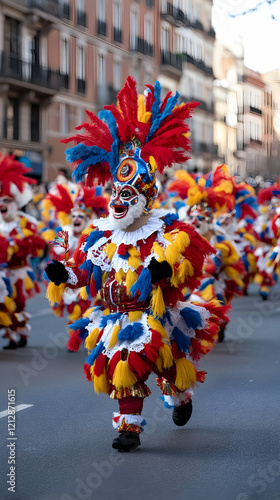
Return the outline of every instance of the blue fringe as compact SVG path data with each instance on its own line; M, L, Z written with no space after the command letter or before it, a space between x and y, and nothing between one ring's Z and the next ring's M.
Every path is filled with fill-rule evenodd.
M82 270L87 270L88 275L88 279L91 275L93 270L93 265L92 261L91 261L88 259L78 268Z
M132 342L140 337L143 333L143 325L140 323L135 323L128 325L118 333L118 340L121 341L128 341Z
M86 241L86 244L83 251L86 252L90 249L89 248L93 246L98 240L104 236L104 231L93 230L89 235Z
M74 170L72 174L73 179L77 182L81 182L88 168L93 165L103 162L111 163L113 159L112 157L112 153L105 150L96 146L91 146L89 147L83 144L78 144L72 148L68 148L65 152L66 158L69 163L73 163L74 161L83 160Z
M85 328L90 322L89 318L80 318L80 319L74 322L67 326L72 330L81 330Z
M190 338L186 335L177 327L175 327L172 331L172 335L179 348L181 352L189 352L189 348L191 344Z
M186 307L180 311L180 314L183 318L188 328L192 328L192 329L196 330L197 328L202 326L201 317L199 313L191 308L187 307Z
M9 279L5 277L3 277L3 280L6 286L6 287L9 297L11 296L13 292L13 287L12 289L11 283Z
M92 366L94 362L97 358L102 352L103 350L104 344L103 340L102 342L101 340L91 353L89 357L86 359L86 363L87 363L91 366Z
M200 286L199 285L199 290L202 291L209 285L214 283L215 281L215 279L213 278L209 278L202 282Z
M131 294L133 298L139 290L140 296L138 300L139 301L145 301L146 299L149 295L151 291L151 274L148 268L144 268L136 282L132 285L131 290Z
M99 327L102 328L103 328L107 325L108 321L112 321L113 323L117 321L122 315L122 313L113 313L102 317Z
M166 225L167 226L171 226L174 221L179 219L179 218L178 214L170 213L167 214L167 215L163 217L163 220Z
M102 282L102 270L100 266L95 265L93 269L93 276L96 286L97 293L100 290Z

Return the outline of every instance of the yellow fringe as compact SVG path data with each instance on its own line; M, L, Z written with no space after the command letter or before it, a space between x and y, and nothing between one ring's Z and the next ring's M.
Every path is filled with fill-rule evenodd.
M12 323L11 319L10 318L7 313L0 311L0 325L3 326L7 327L11 325Z
M120 330L120 326L119 324L115 324L113 328L110 339L108 346L109 349L111 349L116 345L117 341L118 334Z
M136 322L140 320L141 320L143 313L142 311L130 311L128 314L129 320L132 324L132 322Z
M182 256L180 252L176 247L175 245L168 245L166 249L166 259L168 263L172 266L177 262L181 260Z
M118 389L125 388L130 386L136 384L137 380L137 378L132 372L129 367L127 360L125 361L120 360L117 364L115 370L114 369L113 381L113 385Z
M135 256L130 256L127 261L129 266L132 268L136 270L139 268L140 262L140 258Z
M4 299L4 304L8 310L10 312L14 312L16 308L16 304L15 303L10 297L6 296Z
M74 321L80 318L81 314L81 309L79 305L77 304L76 303L73 309L72 313L70 313L68 317L70 321Z
M28 237L33 235L34 233L28 229L22 229L22 234L23 232L24 237Z
M174 360L170 346L166 344L160 347L159 352L159 353L163 363L163 367L168 369L169 368L173 365Z
M128 271L126 275L126 291L128 295L130 295L130 291L131 287L136 281L138 276L136 272L132 271L129 268Z
M165 254L163 248L156 242L153 244L152 251L154 251L158 257L158 261L161 262L165 260Z
M46 292L46 297L49 301L51 306L52 306L56 303L60 303L62 299L62 298L66 285L65 283L61 283L58 287L52 282L51 281L48 285Z
M184 252L185 248L189 246L190 242L190 240L189 236L186 232L182 231L180 231L177 235L175 239L175 244L178 249L180 253Z
M184 282L187 276L193 276L194 272L194 269L192 264L188 259L184 259L182 263L179 266L177 273L179 280L182 284Z
M109 260L112 261L112 259L115 253L116 249L117 248L115 244L111 242L112 243L109 243L106 247L106 253Z
M196 380L196 373L195 369L193 365L190 361L185 358L180 358L176 360L176 377L175 384L178 389L183 391L191 387L195 384Z
M82 300L86 300L88 299L88 295L86 289L86 287L81 287L80 292L80 296Z
M224 269L224 271L229 277L233 279L236 284L241 287L244 287L244 283L240 277L239 278L239 274L233 267L229 266L226 266Z
M98 378L95 374L93 379L94 385L94 389L97 394L102 393L102 392L107 394L109 390L109 385L107 375L106 373L102 373Z
M96 345L97 339L100 332L99 328L94 328L86 338L85 341L85 346L88 350L92 350Z
M155 319L151 316L147 316L147 321L149 325L152 329L157 331L161 336L162 339L170 340L167 333L159 321Z
M34 288L34 284L30 277L28 276L27 275L24 279L25 288L27 291L32 289Z
M119 271L115 273L115 279L116 279L118 283L120 283L124 280L125 276L125 272L121 269Z
M157 316L162 317L166 309L165 308L165 303L164 305L162 290L160 286L157 287L157 288L152 291L151 305L152 311L154 316Z
M90 314L94 311L95 307L92 307L88 309L84 312L83 317L87 317L85 318L89 317Z

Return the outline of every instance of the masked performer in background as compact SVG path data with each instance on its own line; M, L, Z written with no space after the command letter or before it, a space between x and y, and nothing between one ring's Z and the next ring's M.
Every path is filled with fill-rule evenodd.
M173 408L173 422L180 426L185 425L191 416L193 388L197 382L203 382L205 373L199 370L197 362L211 348L227 307L221 307L214 301L202 304L184 301L183 288L194 289L199 285L205 257L213 253L212 247L189 225L178 221L178 216L161 209L152 209L157 193L155 172L163 173L164 168L187 161L190 148L188 120L198 103L178 104L179 95L172 96L170 91L162 101L160 84L149 85L146 96L137 96L135 79L128 77L124 87L118 94L118 104L107 106L97 116L88 111L89 123L83 123L78 129L86 129L84 134L71 136L66 142L74 141L76 146L66 151L67 160L74 166L74 178L78 183L86 174L86 184L90 186L96 178L98 185L111 180L113 185L108 218L96 220L83 234L73 259L63 263L55 261L47 266L46 273L50 280L48 294L51 300L58 300L66 287L86 286L95 304L72 326L73 332L68 346L76 351L83 342L89 353L84 367L87 378L93 382L96 393L104 392L119 402L119 411L113 415L113 426L120 432L113 442L113 449L128 451L140 445L139 435L145 422L141 415L144 399L151 393L145 382L152 371L158 375L157 382L163 394L165 405Z
M1 214L0 229L0 237L5 243L1 247L6 249L4 262L1 263L12 289L10 296L15 303L10 312L10 324L5 330L4 337L9 338L9 343L3 349L14 349L18 347L25 347L30 328L28 321L29 315L25 311L26 300L33 296L35 292L41 292L35 278L34 273L30 265L30 258L41 256L44 250L45 242L39 235L37 231L37 220L33 217L27 215L20 211L32 198L31 185L37 182L25 175L30 169L26 168L22 163L15 160L13 156L0 156L0 210Z

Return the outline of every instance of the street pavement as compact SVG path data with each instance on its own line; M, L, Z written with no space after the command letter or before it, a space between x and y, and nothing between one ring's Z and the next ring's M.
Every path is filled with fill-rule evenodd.
M193 414L188 424L180 429L172 423L172 411L165 409L159 397L160 393L155 383L155 376L151 375L148 383L153 395L145 400L143 415L147 422L146 428L141 437L141 446L132 453L118 453L110 446L116 433L111 424L112 412L118 410L117 403L104 395L95 395L92 384L85 380L82 368L86 353L83 347L79 353L70 353L65 346L68 337L64 319L54 316L43 293L28 302L28 310L31 314L32 334L27 348L3 352L2 347L7 341L1 338L0 353L0 432L1 440L0 499L31 500L257 500L280 500L280 288L274 288L270 300L263 302L258 296L256 287L252 286L248 297L234 300L231 317L224 342L215 346L212 352L201 361L200 368L208 372L205 383L196 387L193 399ZM15 401L10 401L10 407L15 406L15 437L8 434L8 390L15 389ZM12 480L14 472L16 480L14 493ZM13 459L17 467L13 471Z

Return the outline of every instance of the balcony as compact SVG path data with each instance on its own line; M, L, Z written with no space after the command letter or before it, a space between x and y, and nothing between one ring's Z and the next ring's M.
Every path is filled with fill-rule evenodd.
M53 95L61 88L62 83L59 71L53 71L46 67L44 67L22 60L7 53L2 52L1 58L0 77L0 82L8 84L12 90L23 92L27 90L32 90L42 97L45 97Z
M77 25L82 27L86 27L86 13L83 11L77 10Z
M190 27L191 27L196 30L204 31L203 25L202 25L201 21L199 21L198 19L196 20L195 21L190 23Z
M61 87L64 89L68 89L69 87L69 75L67 74L61 74Z
M166 8L166 9L161 11L161 16L171 23L172 24L178 26L186 25L188 24L188 20L187 18L182 10L175 7L169 2L168 1Z
M262 115L262 110L258 108L254 107L250 105L250 112L253 113L260 115Z
M86 83L84 79L82 79L78 78L77 81L77 91L80 93L85 94L86 90Z
M68 20L70 19L70 7L68 3L64 2L61 6L61 17Z
M146 3L147 7L152 8L153 8L155 4L155 0L146 0Z
M113 38L115 42L122 43L122 31L119 29L114 27Z
M106 22L102 20L98 19L97 24L97 31L98 35L106 36L107 26Z
M214 29L213 28L212 26L209 31L208 29L207 35L208 33L208 36L214 39L216 38L216 33Z
M132 52L133 51L136 51L144 55L146 55L152 57L153 57L153 45L138 37L139 38L134 39L133 42L133 47L131 47Z
M161 65L162 63L161 71L165 72L174 76L176 76L176 75L180 77L182 72L182 64L183 60L181 55L180 54L172 53L168 51L164 51L162 52L161 53Z
M192 64L198 69L199 69L208 75L212 77L214 76L213 73L213 68L208 66L200 59L196 59L192 56L187 53L183 55L188 63Z
M20 0L17 3L25 5L30 8L33 9L37 9L45 12L46 13L56 17L59 17L59 4L58 0L33 0L25 1Z

